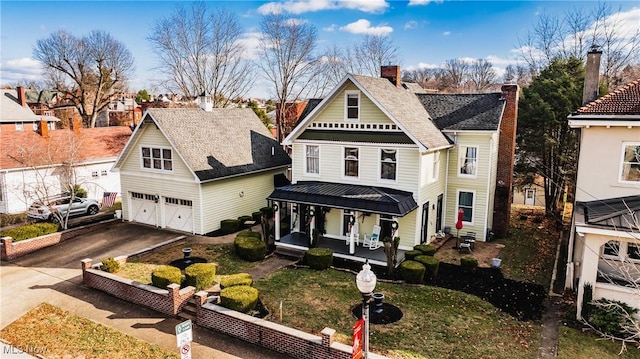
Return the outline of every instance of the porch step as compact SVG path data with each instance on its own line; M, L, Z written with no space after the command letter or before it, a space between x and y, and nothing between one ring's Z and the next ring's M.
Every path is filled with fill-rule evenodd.
M195 298L191 298L181 309L181 311L176 315L180 318L185 320L189 319L193 321L194 322L196 321L197 311L197 307L196 300Z
M276 246L276 250L273 252L277 255L284 257L296 259L301 259L305 256L305 251L303 250L289 247L281 246Z

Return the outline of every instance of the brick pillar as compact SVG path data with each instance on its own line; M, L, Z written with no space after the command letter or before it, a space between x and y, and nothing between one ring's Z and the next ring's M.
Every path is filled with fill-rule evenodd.
M203 305L206 303L208 296L208 292L206 291L200 291L194 294L195 298L198 309Z
M180 308L179 300L180 298L180 285L174 283L167 285L168 295L170 300L172 304L172 310L173 316L177 314Z
M501 237L505 237L508 231L512 198L512 187L517 124L518 100L519 89L517 84L505 84L501 88L505 106L500 125L498 155L495 198L494 203L493 224L492 229L496 236Z
M3 246L2 247L2 251L1 255L3 260L11 260L14 254L13 245L12 243L13 239L12 237L2 237Z
M330 347L333 343L336 330L329 328L324 328L321 333L322 337L322 346Z
M86 271L91 268L92 264L92 259L88 258L81 260L81 264L83 276L83 284L86 284Z

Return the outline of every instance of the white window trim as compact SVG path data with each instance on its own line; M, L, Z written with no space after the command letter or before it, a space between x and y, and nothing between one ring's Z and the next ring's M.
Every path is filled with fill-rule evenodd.
M357 146L342 146L341 151L341 177L344 179L355 180L359 180L360 178L361 168L360 163L361 165L362 153L361 148ZM347 176L345 172L346 169L345 164L346 160L345 156L345 152L346 148L353 148L357 149L358 153L358 161L357 159L358 167L358 176Z
M635 259L630 257L629 254L629 246L632 245L640 246L640 244L631 242L622 242L625 243L624 250L625 250L625 254L623 258L633 263L640 263L640 259Z
M622 251L623 251L623 247L621 241L617 240L611 240L614 242L618 242L618 253L617 255L613 255L605 254L604 250L606 245L609 241L606 242L601 245L601 258L606 259L621 261L622 258L624 258ZM626 253L626 248L625 251Z
M140 145L139 148L140 167L142 171L145 171L159 173L173 173L175 166L176 155L176 151L174 151L172 147L166 146L144 145ZM167 149L171 151L171 155L172 169L170 170L162 169L148 168L144 167L144 159L142 155L142 147L147 147L151 149L151 150L156 149L160 149L161 151Z
M628 146L640 146L640 142L622 142L622 146L621 147L619 165L618 178L618 182L622 184L634 184L636 185L640 183L640 181L631 181L623 180L622 176L624 164L624 160L625 148Z
M459 200L459 196L461 192L468 192L473 194L473 198L472 207L473 210L471 220L470 222L463 221L463 224L468 225L474 225L476 216L477 209L476 208L476 201L477 195L475 190L461 189L457 189L456 194L456 203L454 216L454 220L457 221L458 215L458 210L460 206Z
M16 122L15 125L16 132L17 131L24 131L24 123L20 122Z
M320 165L321 155L321 147L320 145L310 144L305 144L303 150L303 162L304 174L307 176L312 176L319 177L321 173ZM318 147L318 173L312 173L308 171L307 162L307 149L309 146L313 146Z
M400 156L400 152L398 148L388 147L377 147L378 154L377 161L378 162L376 178L379 183L383 183L394 184L398 183L399 171ZM396 160L395 162L396 166L395 180L381 178L382 162L382 151L386 149L387 150L396 150Z
M359 122L360 118L361 110L362 106L361 105L361 100L360 91L354 90L346 90L344 94L344 121L347 122ZM357 95L358 103L358 117L356 118L348 118L348 99L349 95Z
M461 145L458 149L458 157L457 176L463 178L477 178L480 159L479 150L479 146L471 146ZM463 166L467 148L476 148L475 173L473 174L465 174L461 173L461 169ZM464 148L464 154L463 150Z

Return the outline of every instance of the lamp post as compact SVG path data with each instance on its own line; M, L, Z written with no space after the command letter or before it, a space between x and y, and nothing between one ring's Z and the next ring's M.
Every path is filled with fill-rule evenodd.
M362 295L363 299L363 312L362 316L364 320L364 338L363 342L364 352L364 359L368 359L369 349L369 302L376 285L376 281L377 279L375 273L370 270L370 266L367 259L361 270L356 277L356 284L358 289Z

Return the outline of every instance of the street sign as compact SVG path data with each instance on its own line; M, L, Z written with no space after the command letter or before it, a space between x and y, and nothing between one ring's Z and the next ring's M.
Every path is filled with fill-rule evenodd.
M190 344L185 344L181 346L180 351L181 355L181 359L191 359L191 349Z
M363 341L363 333L364 319L360 319L356 324L353 329L352 348L352 359L363 359L363 347L362 349L363 344L362 339Z
M185 344L189 344L193 340L192 329L192 323L190 319L186 321L178 324L175 328L176 329L177 343L178 348L180 348Z

